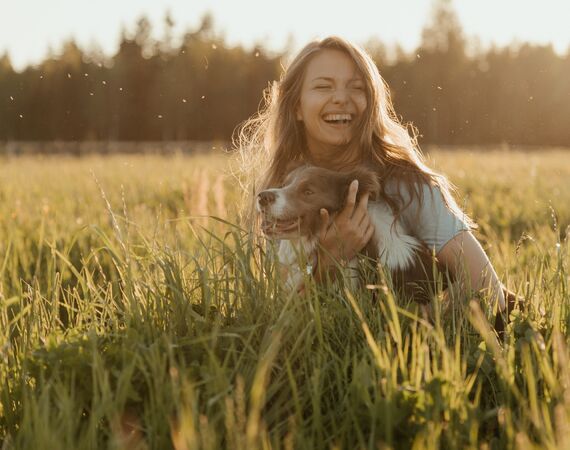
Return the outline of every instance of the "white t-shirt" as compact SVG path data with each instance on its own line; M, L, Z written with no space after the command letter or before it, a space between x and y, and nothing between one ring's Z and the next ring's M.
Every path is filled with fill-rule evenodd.
M444 201L443 196L439 188L422 183L421 187L423 196L423 201L421 207L418 199L415 194L412 201L408 206L410 199L410 193L403 182L394 181L386 184L385 191L390 197L398 195L398 184L400 188L400 194L403 201L402 205L408 205L401 211L400 220L404 227L410 234L424 242L430 249L434 248L436 255L447 242L461 232L470 229L465 217L459 217L449 210Z

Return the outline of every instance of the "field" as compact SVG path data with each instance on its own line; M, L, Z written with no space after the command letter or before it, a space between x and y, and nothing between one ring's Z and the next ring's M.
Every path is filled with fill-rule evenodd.
M288 295L279 288L271 258L265 257L265 247L235 224L238 204L243 195L227 172L228 156L132 155L69 157L26 156L0 159L0 438L3 449L163 448L188 449L278 449L477 448L570 449L570 296L569 289L570 153L559 150L536 152L458 150L430 152L431 164L448 175L458 187L460 203L480 226L476 232L505 284L525 298L525 311L514 310L507 334L499 340L489 327L485 304L466 301L443 306L437 297L433 302L433 322L424 321L414 304L399 304L383 284L378 285L379 300L374 301L370 289L356 292L332 287L311 288L305 296Z

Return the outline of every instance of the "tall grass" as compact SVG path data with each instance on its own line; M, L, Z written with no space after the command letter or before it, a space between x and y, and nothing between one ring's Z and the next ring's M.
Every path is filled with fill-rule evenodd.
M398 303L382 280L358 292L345 285L310 286L304 296L288 294L279 287L269 249L233 223L240 193L224 175L225 157L135 156L6 159L0 167L0 433L4 448L151 448L202 449L308 448L570 448L570 418L568 225L570 221L570 154L562 152L538 153L493 152L480 154L464 152L433 152L432 163L449 175L459 187L463 205L481 226L478 233L505 283L525 298L526 309L513 311L507 334L499 339L489 327L485 302L462 300L447 305L434 298L432 320L426 320L415 305Z

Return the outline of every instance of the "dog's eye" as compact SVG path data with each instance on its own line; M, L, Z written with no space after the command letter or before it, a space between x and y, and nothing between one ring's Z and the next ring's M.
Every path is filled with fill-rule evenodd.
M305 189L304 191L304 195L308 196L313 194L313 191L309 189Z

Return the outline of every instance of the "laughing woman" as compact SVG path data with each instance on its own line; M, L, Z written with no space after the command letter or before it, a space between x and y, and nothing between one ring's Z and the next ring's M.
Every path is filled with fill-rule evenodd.
M302 49L266 95L266 107L242 128L238 143L243 158L249 165L249 192L280 186L287 174L290 162L307 163L340 172L349 171L360 165L371 167L377 174L380 185L380 198L388 204L407 232L424 242L436 255L438 261L461 285L466 294L472 291L483 294L499 312L506 309L504 289L492 265L480 244L471 232L472 222L460 209L453 197L450 183L444 176L433 171L424 162L415 138L399 121L394 111L387 86L370 56L361 48L341 38L331 37L319 41L311 42ZM366 246L374 231L367 210L368 195L363 194L357 202L358 183L351 183L344 208L333 218L326 209L321 211L322 225L318 236L320 249L315 277L321 278L341 262L350 260Z

